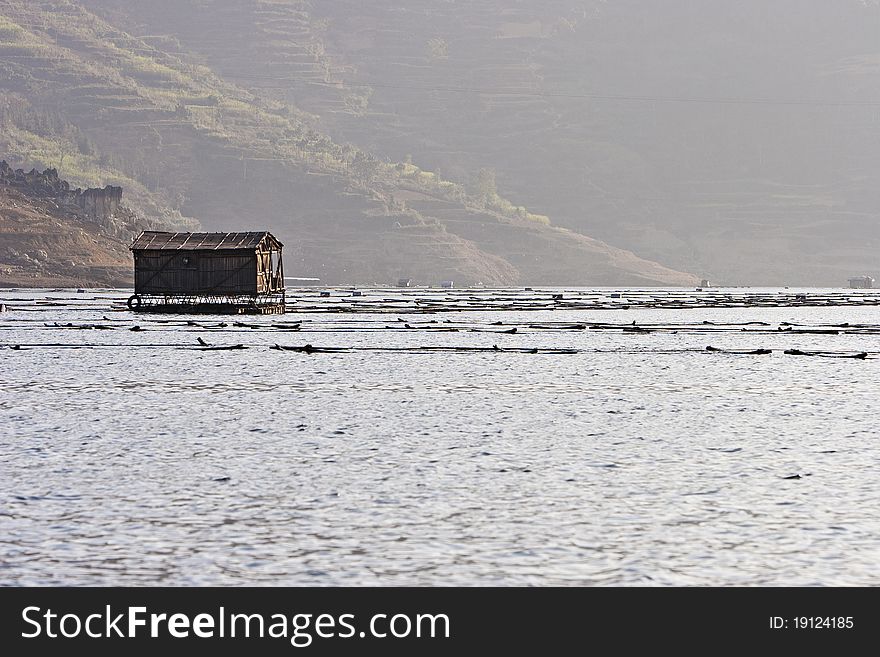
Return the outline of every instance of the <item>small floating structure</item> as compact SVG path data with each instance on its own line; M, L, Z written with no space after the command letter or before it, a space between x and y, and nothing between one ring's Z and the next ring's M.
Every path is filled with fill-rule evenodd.
M281 243L270 232L182 233L144 231L130 247L134 257L135 291L126 303L130 310L145 312L223 314L283 314L286 306Z
M285 276L284 279L286 281L291 281L296 283L296 285L303 286L311 286L318 285L321 279L317 277L297 277Z
M875 279L866 275L859 277L848 278L849 288L854 289L873 289L875 281Z

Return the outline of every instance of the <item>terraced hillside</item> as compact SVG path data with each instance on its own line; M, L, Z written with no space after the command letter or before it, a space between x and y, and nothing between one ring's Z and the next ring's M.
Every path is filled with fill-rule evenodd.
M88 5L139 34L159 35L249 91L295 105L317 117L317 128L391 162L407 158L472 190L481 169L494 169L500 195L553 221L687 271L732 284L841 284L848 276L867 272L880 276L880 189L879 52L876 37L880 8L876 2L803 0L727 2L719 0L648 3L638 0L519 2L484 0L477 2L321 0L201 1L86 0Z
M298 31L297 3L91 3L62 0L6 0L0 4L0 84L5 98L26 104L35 114L53 119L34 126L3 122L5 156L17 166L73 167L73 177L125 176L138 197L183 217L198 217L206 229L269 228L287 244L290 274L319 276L326 283L361 282L389 283L406 276L426 283L449 279L462 283L506 284L536 282L591 284L603 282L690 285L696 277L669 269L598 241L551 225L549 219L499 196L489 175L478 189L451 182L408 161L399 162L333 138L323 130L320 116L300 108L293 100L235 83L236 74L278 71L297 64L327 76L346 73L324 58L310 22ZM141 20L141 9L170 18L183 29L190 11L216 49L208 54ZM258 16L262 31L270 21L285 43L279 45L246 30L239 6L267 10ZM353 111L349 92L323 86L321 113ZM250 50L263 44L279 63L265 67ZM247 33L247 49L225 35ZM225 66L213 60L222 50L236 66Z

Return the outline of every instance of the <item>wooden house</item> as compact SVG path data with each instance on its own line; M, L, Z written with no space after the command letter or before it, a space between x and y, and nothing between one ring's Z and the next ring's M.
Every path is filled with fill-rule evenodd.
M134 257L134 294L128 301L129 309L162 312L281 313L284 309L284 280L282 258L282 244L270 232L181 233L144 231L130 247Z

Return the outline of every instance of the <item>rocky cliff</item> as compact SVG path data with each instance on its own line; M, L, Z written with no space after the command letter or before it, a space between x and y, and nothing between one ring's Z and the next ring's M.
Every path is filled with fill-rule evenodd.
M151 225L122 204L122 188L111 186L85 189L73 188L53 168L42 171L13 169L4 160L0 164L0 286L49 286L54 287L77 286L112 286L131 285L131 258L127 248L132 236Z
M53 168L39 172L35 169L26 172L22 169L12 169L6 161L0 161L0 185L18 189L28 196L46 200L50 199L65 206L71 206L67 209L79 208L84 218L106 227L113 227L118 214L131 217L129 212L122 206L122 187L108 185L103 188L72 188L68 182L59 178L58 171Z

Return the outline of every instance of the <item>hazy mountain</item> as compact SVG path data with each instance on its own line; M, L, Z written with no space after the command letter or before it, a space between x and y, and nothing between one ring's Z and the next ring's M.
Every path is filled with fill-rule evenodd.
M69 123L93 158L132 179L145 203L199 218L207 228L269 227L289 246L294 273L321 276L325 281L391 282L401 276L489 283L694 284L694 274L733 284L841 284L850 274L880 273L878 98L880 48L875 39L880 10L875 2L809 0L670 2L598 1L308 0L84 0L77 2L1 2L0 35L3 92Z
M398 160L410 155L416 163L467 185L482 167L495 169L500 194L564 225L673 266L732 283L840 284L849 274L880 271L877 212L880 205L879 95L880 43L876 40L880 9L875 1L848 0L640 1L379 0L265 1L89 0L139 34L162 35L239 85L291 102L319 117L322 130L383 157Z
M0 3L0 83L8 111L0 128L0 145L13 166L54 166L74 182L131 181L129 198L137 209L175 219L198 217L206 229L270 228L287 244L288 272L319 277L326 282L393 282L403 276L426 282L450 279L463 283L693 284L695 276L674 271L598 241L551 225L548 219L497 195L490 170L484 171L479 185L458 185L410 163L376 155L324 132L318 115L304 112L295 104L250 91L224 79L222 68L190 54L190 46L168 35L146 34L139 23L144 9L155 18L183 19L191 9L221 47L234 48L234 39L244 28L237 13L214 3L93 3L98 16L83 2L49 2L11 1ZM268 3L228 3L226 8L264 9ZM265 68L259 61L250 60L252 70ZM311 34L290 37L311 43ZM293 2L276 3L285 12Z

